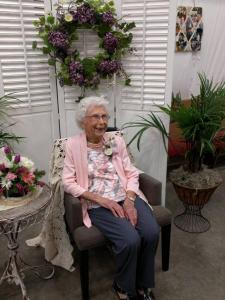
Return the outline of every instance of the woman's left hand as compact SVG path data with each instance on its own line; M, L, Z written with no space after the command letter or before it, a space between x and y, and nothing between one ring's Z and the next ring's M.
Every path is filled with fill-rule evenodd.
M133 226L136 226L137 222L137 211L133 204L127 203L125 200L123 207L126 218L130 221Z

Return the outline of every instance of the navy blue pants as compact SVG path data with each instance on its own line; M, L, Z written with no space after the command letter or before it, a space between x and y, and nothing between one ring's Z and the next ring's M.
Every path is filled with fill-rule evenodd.
M116 269L115 280L119 287L131 296L136 296L136 288L150 288L154 287L154 262L156 246L158 241L159 233L160 229L153 215L151 208L141 198L137 197L135 201L135 206L138 215L136 228L125 218L115 217L110 210L102 207L96 208L89 210L89 215L93 224L99 229L108 240L112 243L112 247L116 257Z

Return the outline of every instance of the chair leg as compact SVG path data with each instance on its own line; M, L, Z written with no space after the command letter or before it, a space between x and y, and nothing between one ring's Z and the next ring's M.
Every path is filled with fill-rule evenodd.
M170 242L171 228L171 224L161 227L161 242L162 260L162 270L164 271L168 271L169 267L170 249Z
M88 250L84 250L86 251L79 251L79 257L80 275L81 288L82 296L82 300L89 300L89 255Z

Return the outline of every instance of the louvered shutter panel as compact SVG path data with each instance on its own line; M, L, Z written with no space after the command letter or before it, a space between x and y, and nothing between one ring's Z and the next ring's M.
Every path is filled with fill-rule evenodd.
M38 40L37 32L32 23L35 19L36 20L48 10L50 10L50 0L0 0L0 94L16 92L15 96L22 101L9 100L14 108L8 112L16 125L9 127L16 135L26 137L19 145L14 144L15 151L29 157L34 161L37 168L47 170L54 139L59 138L59 126L57 106L56 80L53 68L50 68L47 62L48 58L39 51L32 50L32 40Z
M165 104L165 98L166 77L167 65L167 59L169 16L169 1L165 0L142 0L138 1L134 0L122 0L121 11L124 20L131 22L134 21L137 27L133 29L133 41L132 46L137 50L135 55L129 56L124 60L124 66L128 74L131 74L131 87L127 87L122 90L121 101L122 108L126 108L142 110L148 109L154 104Z
M4 93L17 92L16 96L24 102L17 104L20 107L37 107L49 105L51 104L52 91L50 81L50 73L47 61L49 59L38 51L32 49L32 41L36 40L40 41L37 37L37 32L32 23L35 20L45 13L46 1L42 0L0 0L0 52L1 72L4 90Z

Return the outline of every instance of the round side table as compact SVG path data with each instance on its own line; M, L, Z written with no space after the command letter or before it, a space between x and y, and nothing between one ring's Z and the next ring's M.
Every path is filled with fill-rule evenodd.
M8 242L8 253L9 255L7 264L5 269L0 280L0 286L5 279L9 283L14 283L20 286L22 292L23 300L30 300L28 296L25 284L23 280L25 277L25 271L33 271L35 275L43 279L49 279L53 277L54 273L54 268L52 265L46 264L38 266L32 266L25 262L20 255L19 252L18 236L20 232L30 226L42 221L46 214L46 210L51 202L52 196L51 190L46 184L39 195L28 203L20 206L4 210L0 210L0 234L2 234L7 238ZM43 276L41 271L45 271ZM45 274L47 269L47 275Z

